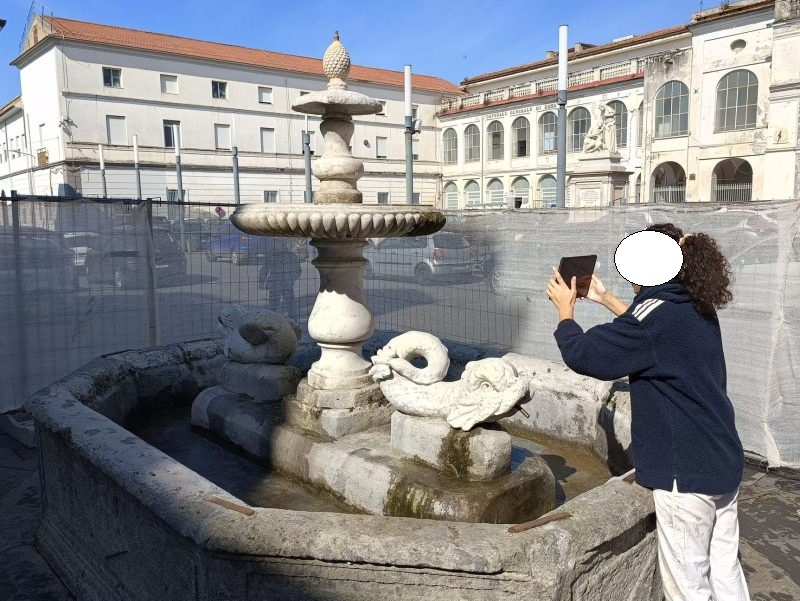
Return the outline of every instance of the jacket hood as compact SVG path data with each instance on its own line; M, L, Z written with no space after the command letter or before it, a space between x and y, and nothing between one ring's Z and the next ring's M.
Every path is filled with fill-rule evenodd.
M675 278L665 283L657 286L652 286L642 287L640 292L634 298L634 304L641 302L647 299L656 298L675 303L691 303L692 301L686 289L682 283Z

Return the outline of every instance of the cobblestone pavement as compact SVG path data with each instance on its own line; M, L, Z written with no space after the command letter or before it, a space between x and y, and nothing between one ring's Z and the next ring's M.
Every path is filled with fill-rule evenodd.
M800 475L761 470L747 466L739 498L741 557L750 589L752 601L800 601ZM11 601L75 601L72 596L34 548L34 539L40 508L36 450L27 448L5 434L0 434L0 562L0 599Z

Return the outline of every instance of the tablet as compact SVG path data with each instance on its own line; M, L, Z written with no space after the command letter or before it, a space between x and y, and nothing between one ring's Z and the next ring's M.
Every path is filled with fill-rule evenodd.
M597 255L591 255L568 257L563 257L560 262L558 270L566 284L570 285L572 277L576 277L577 293L577 297L587 297L592 277L597 259Z

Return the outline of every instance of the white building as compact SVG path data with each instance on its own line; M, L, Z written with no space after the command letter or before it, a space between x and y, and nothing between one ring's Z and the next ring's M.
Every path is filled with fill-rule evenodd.
M22 54L14 62L21 72L21 96L0 109L0 190L58 196L66 184L85 196L100 196L103 192L98 144L102 144L108 197L135 197L133 135L137 135L144 197L177 200L174 131L179 131L184 195L189 202L233 203L232 147L237 145L242 202L303 202L305 188L301 132L306 129L305 116L291 111L291 102L304 93L325 88L321 60L38 15L29 26ZM405 161L403 72L353 66L349 77L350 88L386 102L383 114L354 118L353 154L364 161L366 174L358 184L366 202L405 203ZM413 76L413 104L423 130L414 138L416 192L421 203L433 203L441 192L441 165L435 115L443 96L461 93L457 87L437 77ZM321 153L323 142L317 116L308 121L312 150Z
M621 39L599 46L578 43L570 49L567 115L567 207L642 202L724 201L785 199L800 197L800 170L798 166L798 117L800 113L800 4L789 0L750 0L696 13L689 24ZM544 60L474 77L461 82L467 95L443 100L438 119L443 145L443 201L446 207L506 206L514 199L524 206L548 205L555 200L557 54L550 51ZM601 187L604 174L591 170L592 155L583 151L586 134L598 120L597 111L607 105L615 112L617 147L615 181Z

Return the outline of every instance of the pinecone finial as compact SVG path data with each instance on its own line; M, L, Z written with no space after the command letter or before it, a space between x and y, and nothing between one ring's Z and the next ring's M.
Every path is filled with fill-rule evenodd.
M346 79L350 69L351 63L349 55L345 47L339 40L339 36L338 31L336 31L332 42L327 49L323 57L323 71L328 79L328 89L334 88L347 89Z

